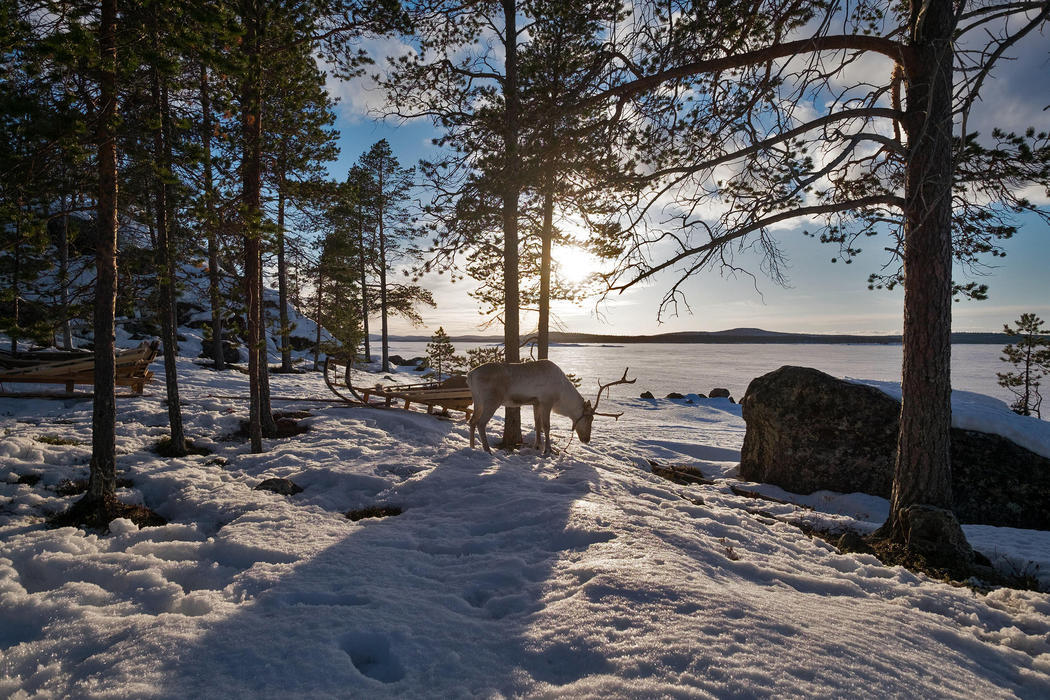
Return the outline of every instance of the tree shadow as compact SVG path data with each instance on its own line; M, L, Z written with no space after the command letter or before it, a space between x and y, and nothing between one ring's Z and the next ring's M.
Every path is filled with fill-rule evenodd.
M162 666L163 696L284 697L297 695L404 696L519 695L541 682L559 686L608 670L606 660L582 635L559 635L556 643L546 643L528 632L544 608L551 572L563 555L612 538L612 533L570 527L573 504L590 491L598 476L590 466L574 462L568 467L530 451L492 457L464 448L433 459L438 465L424 476L407 478L376 497L380 502L404 509L399 515L347 523L347 533L333 545L282 572L266 566L248 573L260 580L243 588L259 590L250 602L240 604L233 615L211 624L202 621L203 635Z

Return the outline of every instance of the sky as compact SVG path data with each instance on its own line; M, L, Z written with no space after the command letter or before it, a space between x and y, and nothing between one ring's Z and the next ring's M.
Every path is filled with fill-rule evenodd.
M686 304L658 316L661 299L675 278L669 273L608 299L591 299L578 305L556 302L553 306L552 330L607 334L645 334L695 330L714 331L747 326L782 332L900 334L903 315L903 290L868 291L866 278L885 264L884 240L870 239L862 242L863 252L849 265L830 262L838 255L838 248L801 235L801 226L777 231L777 239L786 255L786 285L780 285L761 273L758 256L739 255L738 260L756 276L725 276L716 270L695 275L684 287ZM953 307L954 331L997 331L1027 311L1050 321L1050 227L1032 215L1021 219L1018 235L1003 244L1007 257L987 260L991 266L980 278L957 271L957 279L971 279L990 285L989 299L982 301L958 300ZM1045 46L1046 36L1028 37L1014 52L1019 60L1002 63L984 84L983 101L971 118L971 128L987 134L993 128L1050 130L1050 61ZM399 122L378 117L384 98L367 77L350 82L329 81L329 91L339 99L337 107L340 158L329 168L334 177L344 177L351 164L376 141L385 137L403 166L435 152L430 140L438 134L426 120ZM433 291L437 308L422 308L423 326L414 326L400 319L391 319L392 335L429 335L441 325L448 334L502 333L500 325L483 329L477 304L469 295L470 279L450 284L448 277L430 274L421 283ZM404 51L404 45L393 39L366 41L364 47L377 57ZM522 312L522 332L535 329L536 314ZM587 262L574 261L576 269L588 268ZM1048 203L1044 193L1037 193L1041 202Z

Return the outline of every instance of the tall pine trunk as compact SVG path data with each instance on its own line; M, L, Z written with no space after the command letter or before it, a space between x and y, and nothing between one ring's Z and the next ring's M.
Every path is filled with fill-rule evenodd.
M364 230L365 222L362 203L358 201L358 221L359 267L361 290L361 312L364 340L364 351L366 362L371 362L371 357L369 333L369 305L367 288Z
M162 86L158 70L154 67L151 71L151 89L156 121L153 129L155 193L154 197L157 238L157 258L156 263L159 297L159 313L161 324L166 390L170 428L170 452L172 456L184 456L187 452L180 404L176 365L177 345L176 331L177 319L174 290L175 268L167 179L171 165L169 122L166 88ZM159 51L159 42L155 41L154 48Z
M278 191L278 208L276 242L278 267L279 314L281 355L281 368L283 372L289 373L293 371L289 338L290 332L287 308L288 302L287 267L285 244L285 188L283 162L278 164L280 180Z
M84 504L101 505L106 501L115 499L116 478L115 471L115 348L114 325L117 284L117 170L116 147L117 82L116 67L117 59L116 38L117 0L102 0L99 28L100 66L99 122L97 127L99 192L97 205L98 231L96 246L96 281L93 325L94 329L94 386L92 432L92 452L88 490L83 498Z
M246 300L246 318L248 342L249 394L249 430L250 448L253 453L263 452L262 441L260 371L260 348L261 342L260 313L261 245L260 234L261 212L261 61L260 48L261 0L246 0L242 6L242 14L245 24L245 35L241 46L246 60L246 71L243 77L241 103L241 117L243 152L241 168L244 239L244 288Z
M318 278L316 304L315 327L315 335L314 362L313 367L314 371L320 371L321 334L323 302L323 294L324 274L319 264L318 269Z
M204 219L208 248L209 286L209 296L211 308L212 326L211 352L215 369L220 371L225 369L225 359L222 343L223 330L222 301L220 287L218 234L214 207L216 198L213 179L211 143L213 129L207 67L202 63L200 67L200 98L202 113L202 160L205 210Z
M951 511L953 505L950 462L951 386L950 382L952 269L952 87L954 15L951 0L934 0L911 5L911 45L914 52L910 70L905 121L909 150L905 189L905 238L904 265L905 281L901 418L890 517L882 531L894 541L913 549L930 540L930 517L939 520L934 548L921 553L952 565L973 556ZM923 532L915 531L920 513L924 522Z
M62 227L59 250L59 280L60 292L62 349L67 350L72 350L73 346L70 315L69 309L69 208L73 203L63 196L62 203L63 210Z
M10 346L12 355L17 354L18 350L17 346L20 334L21 265L22 259L22 202L20 198L16 214L14 254L12 277L12 285L13 321L10 332Z
M553 215L554 203L553 184L548 177L544 184L542 211L540 284L537 338L537 359L545 359L549 358L549 338L551 279L551 266L553 227Z
M260 394L260 418L263 437L272 438L277 437L277 427L273 414L270 396L269 347L270 338L268 332L269 325L267 321L266 306L262 301L264 297L264 288L262 270L262 265L260 264L258 281L260 305L259 304L260 314L259 321L261 340L259 347L259 354L260 372L259 376Z
M384 231L382 216L380 216L378 224L380 295L381 319L381 340L382 372L390 372L389 359L388 320L388 304L386 270L386 253ZM380 189L382 186L382 176L380 172Z
M518 94L516 0L503 0L505 28L505 69L504 90L505 106L502 210L504 241L504 331L505 361L511 363L520 361L519 307L520 303L519 286L518 219L520 183L516 173L519 165L518 154L520 98ZM505 409L503 446L509 450L521 443L521 408L509 408Z

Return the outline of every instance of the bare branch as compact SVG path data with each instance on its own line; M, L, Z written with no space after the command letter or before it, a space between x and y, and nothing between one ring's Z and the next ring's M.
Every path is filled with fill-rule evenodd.
M798 208L776 214L713 237L712 240L700 246L684 249L680 253L657 265L641 271L633 278L622 284L611 285L609 290L621 293L632 286L689 257L697 255L705 255L705 263L715 251L730 242L767 227L786 220L810 216L835 213L876 206L892 206L903 209L905 203L902 197L890 194L872 196L853 200Z

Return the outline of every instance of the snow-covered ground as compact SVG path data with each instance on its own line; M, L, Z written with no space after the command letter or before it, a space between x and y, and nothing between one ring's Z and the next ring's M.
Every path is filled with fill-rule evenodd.
M799 519L868 530L885 515L886 501L868 496L821 493L794 499L818 510L751 499L732 492L744 430L739 406L722 399L671 402L614 396L626 417L596 424L592 441L549 459L530 449L491 456L469 448L466 424L413 413L298 401L275 402L277 411L309 410L310 433L266 443L266 453L252 456L244 442L230 438L247 408L246 382L239 372L218 373L180 361L187 432L213 456L160 459L149 448L167 432L162 384L152 384L148 396L119 399L118 468L134 483L120 497L147 504L172 522L143 530L116 520L109 536L44 527L43 518L75 500L54 493L59 481L87 477L91 402L0 399L0 697L491 697L514 696L754 697L845 696L1050 697L1050 595L1002 589L985 595L883 565L869 555L844 554L786 522ZM967 526L967 536L987 554L1050 580L1050 533ZM271 376L274 396L328 397L318 374ZM677 486L650 473L648 461L698 466L714 485ZM266 477L289 477L306 489L291 498L252 489ZM399 516L349 521L343 513L373 505L399 506ZM565 446L569 421L555 417L556 438ZM35 486L14 483L27 473L42 477ZM771 486L744 484L745 488L786 495Z

